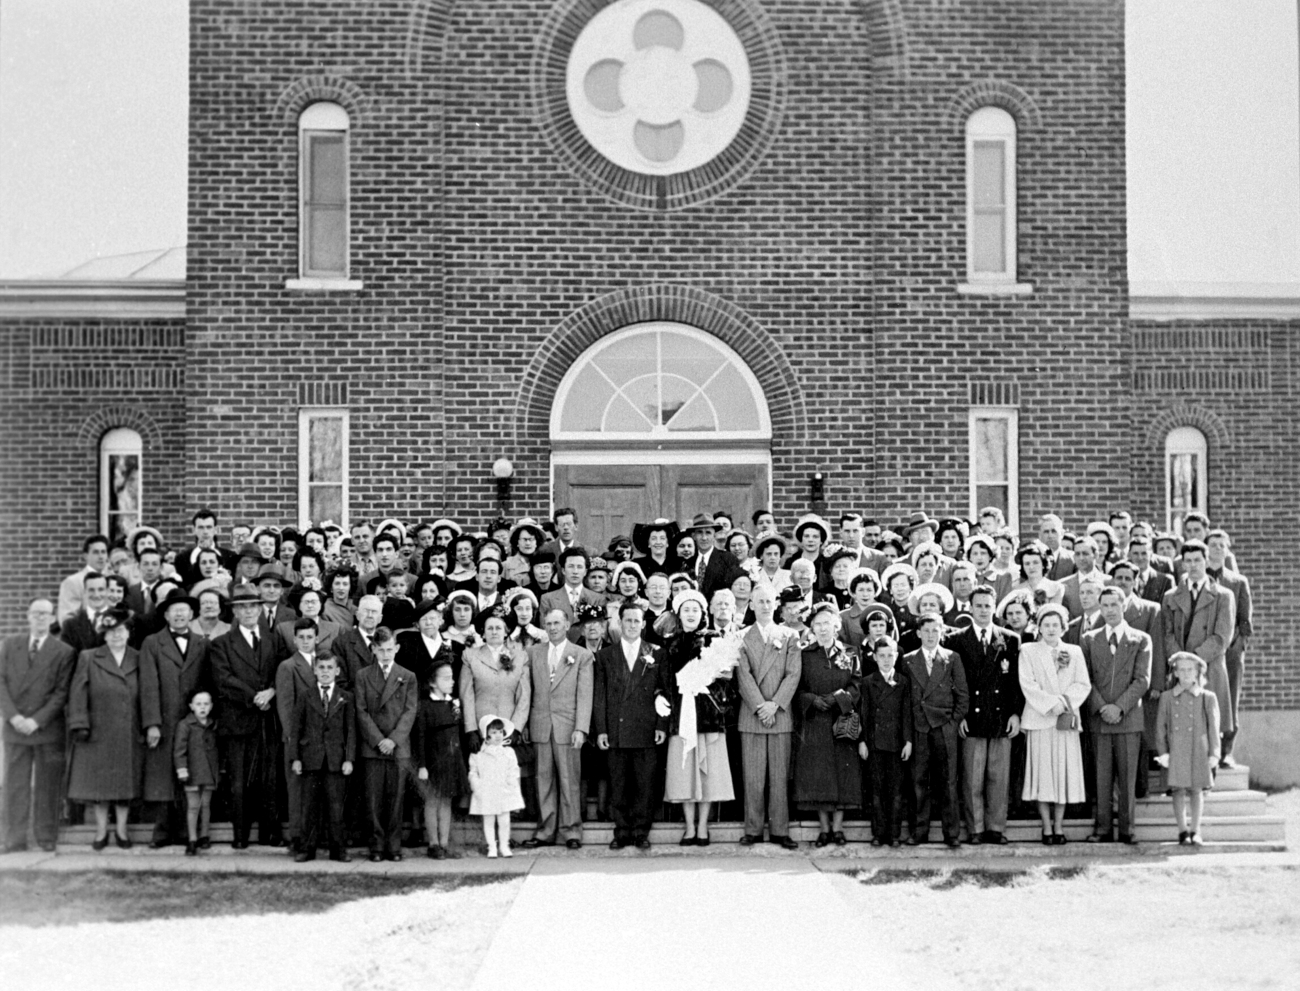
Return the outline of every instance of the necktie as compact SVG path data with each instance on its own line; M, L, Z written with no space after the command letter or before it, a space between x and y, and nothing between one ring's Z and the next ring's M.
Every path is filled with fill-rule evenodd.
M1116 653L1117 647L1117 640L1116 636L1113 632L1110 633L1108 638L1109 642L1109 647L1112 654Z
M703 577L706 560L704 555L697 556L696 569L696 573L697 577Z
M933 665L933 656L926 652L924 655L926 665L927 675L932 675Z
M321 699L323 707L327 712L328 710L330 694L328 689L322 686L321 691Z
M554 682L558 667L560 646L552 644L548 650L548 661L550 677L551 681Z
M29 647L29 660L33 659L38 651L39 650L40 642L39 638L34 637L30 640Z
M1183 633L1183 646L1185 648L1189 640L1195 616L1196 607L1196 603L1199 596L1199 587L1196 585L1191 585L1191 604Z
M987 650L989 643L989 638L987 630L980 630L979 637L982 649Z
M260 643L260 636L257 630L254 628L251 632L252 648L256 651Z

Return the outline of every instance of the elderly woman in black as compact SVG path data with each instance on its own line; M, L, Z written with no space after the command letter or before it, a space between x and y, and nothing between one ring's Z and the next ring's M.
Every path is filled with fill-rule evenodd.
M667 643L664 672L665 690L672 706L666 768L665 801L682 806L686 826L680 846L709 846L708 821L713 802L732 801L735 797L726 738L728 715L737 703L738 691L733 673L735 660L739 655L739 637L723 638L717 651L706 650L723 635L707 628L705 599L697 590L680 591L672 602L681 631ZM714 653L729 656L715 658Z
M840 617L832 602L820 602L814 605L810 619L814 640L803 648L800 682L796 701L801 718L794 767L794 798L798 809L817 811L821 829L814 845L822 848L831 842L843 846L846 840L843 828L844 810L862 805L862 779L856 744L860 726L857 709L860 696L861 672L858 651L838 640Z
M139 693L139 660L137 651L129 646L131 612L118 605L106 611L101 618L104 644L80 653L71 684L67 712L67 726L73 742L67 796L74 801L92 803L96 828L93 849L102 850L108 843L109 805L115 808L117 846L128 849L132 844L126 827L130 803L140 795L144 762L144 731L141 724Z

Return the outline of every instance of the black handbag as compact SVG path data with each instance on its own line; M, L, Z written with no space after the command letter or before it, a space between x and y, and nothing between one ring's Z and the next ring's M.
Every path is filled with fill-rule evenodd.
M838 717L833 723L832 730L834 738L855 741L861 736L862 728L862 722L859 715L855 710Z
M1076 710L1071 706L1067 699L1067 706L1066 710L1058 715L1056 723L1057 730L1066 731L1072 731L1076 732L1080 730L1080 719Z

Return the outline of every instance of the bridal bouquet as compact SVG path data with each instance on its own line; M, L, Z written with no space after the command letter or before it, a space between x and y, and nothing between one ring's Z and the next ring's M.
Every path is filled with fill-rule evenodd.
M698 745L698 735L694 700L696 696L707 693L711 684L722 677L728 677L738 664L742 634L734 630L714 638L701 651L700 656L687 663L676 675L677 685L684 702L681 711L679 734L685 742L683 759Z

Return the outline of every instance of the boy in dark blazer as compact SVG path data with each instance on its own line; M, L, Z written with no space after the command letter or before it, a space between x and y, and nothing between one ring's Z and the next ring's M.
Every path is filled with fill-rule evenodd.
M395 664L398 645L393 633L385 626L376 629L372 642L376 663L362 669L356 677L354 688L361 753L364 760L364 784L370 821L369 860L402 861L401 844L402 809L411 761L410 738L417 714L418 692L415 674Z
M943 625L941 615L923 615L917 624L922 648L909 653L904 659L912 691L914 730L913 782L916 802L916 814L913 833L908 839L909 846L928 842L931 806L931 776L941 784L943 797L941 812L944 841L951 848L959 847L958 744L958 727L967 714L969 699L963 666L957 654L940 646Z
M912 750L913 718L910 687L905 674L895 668L898 650L896 641L886 635L875 640L871 650L877 668L863 679L861 701L862 732L858 743L859 757L869 762L873 799L872 845L878 847L886 843L893 847L899 847L902 806L903 763L909 759Z
M304 833L294 862L314 861L319 837L322 796L326 804L330 860L342 862L351 861L345 845L344 816L345 778L352 773L356 748L356 717L352 696L335 684L338 668L336 660L328 655L315 658L316 691L300 693L293 708L287 743L292 773L301 777Z

